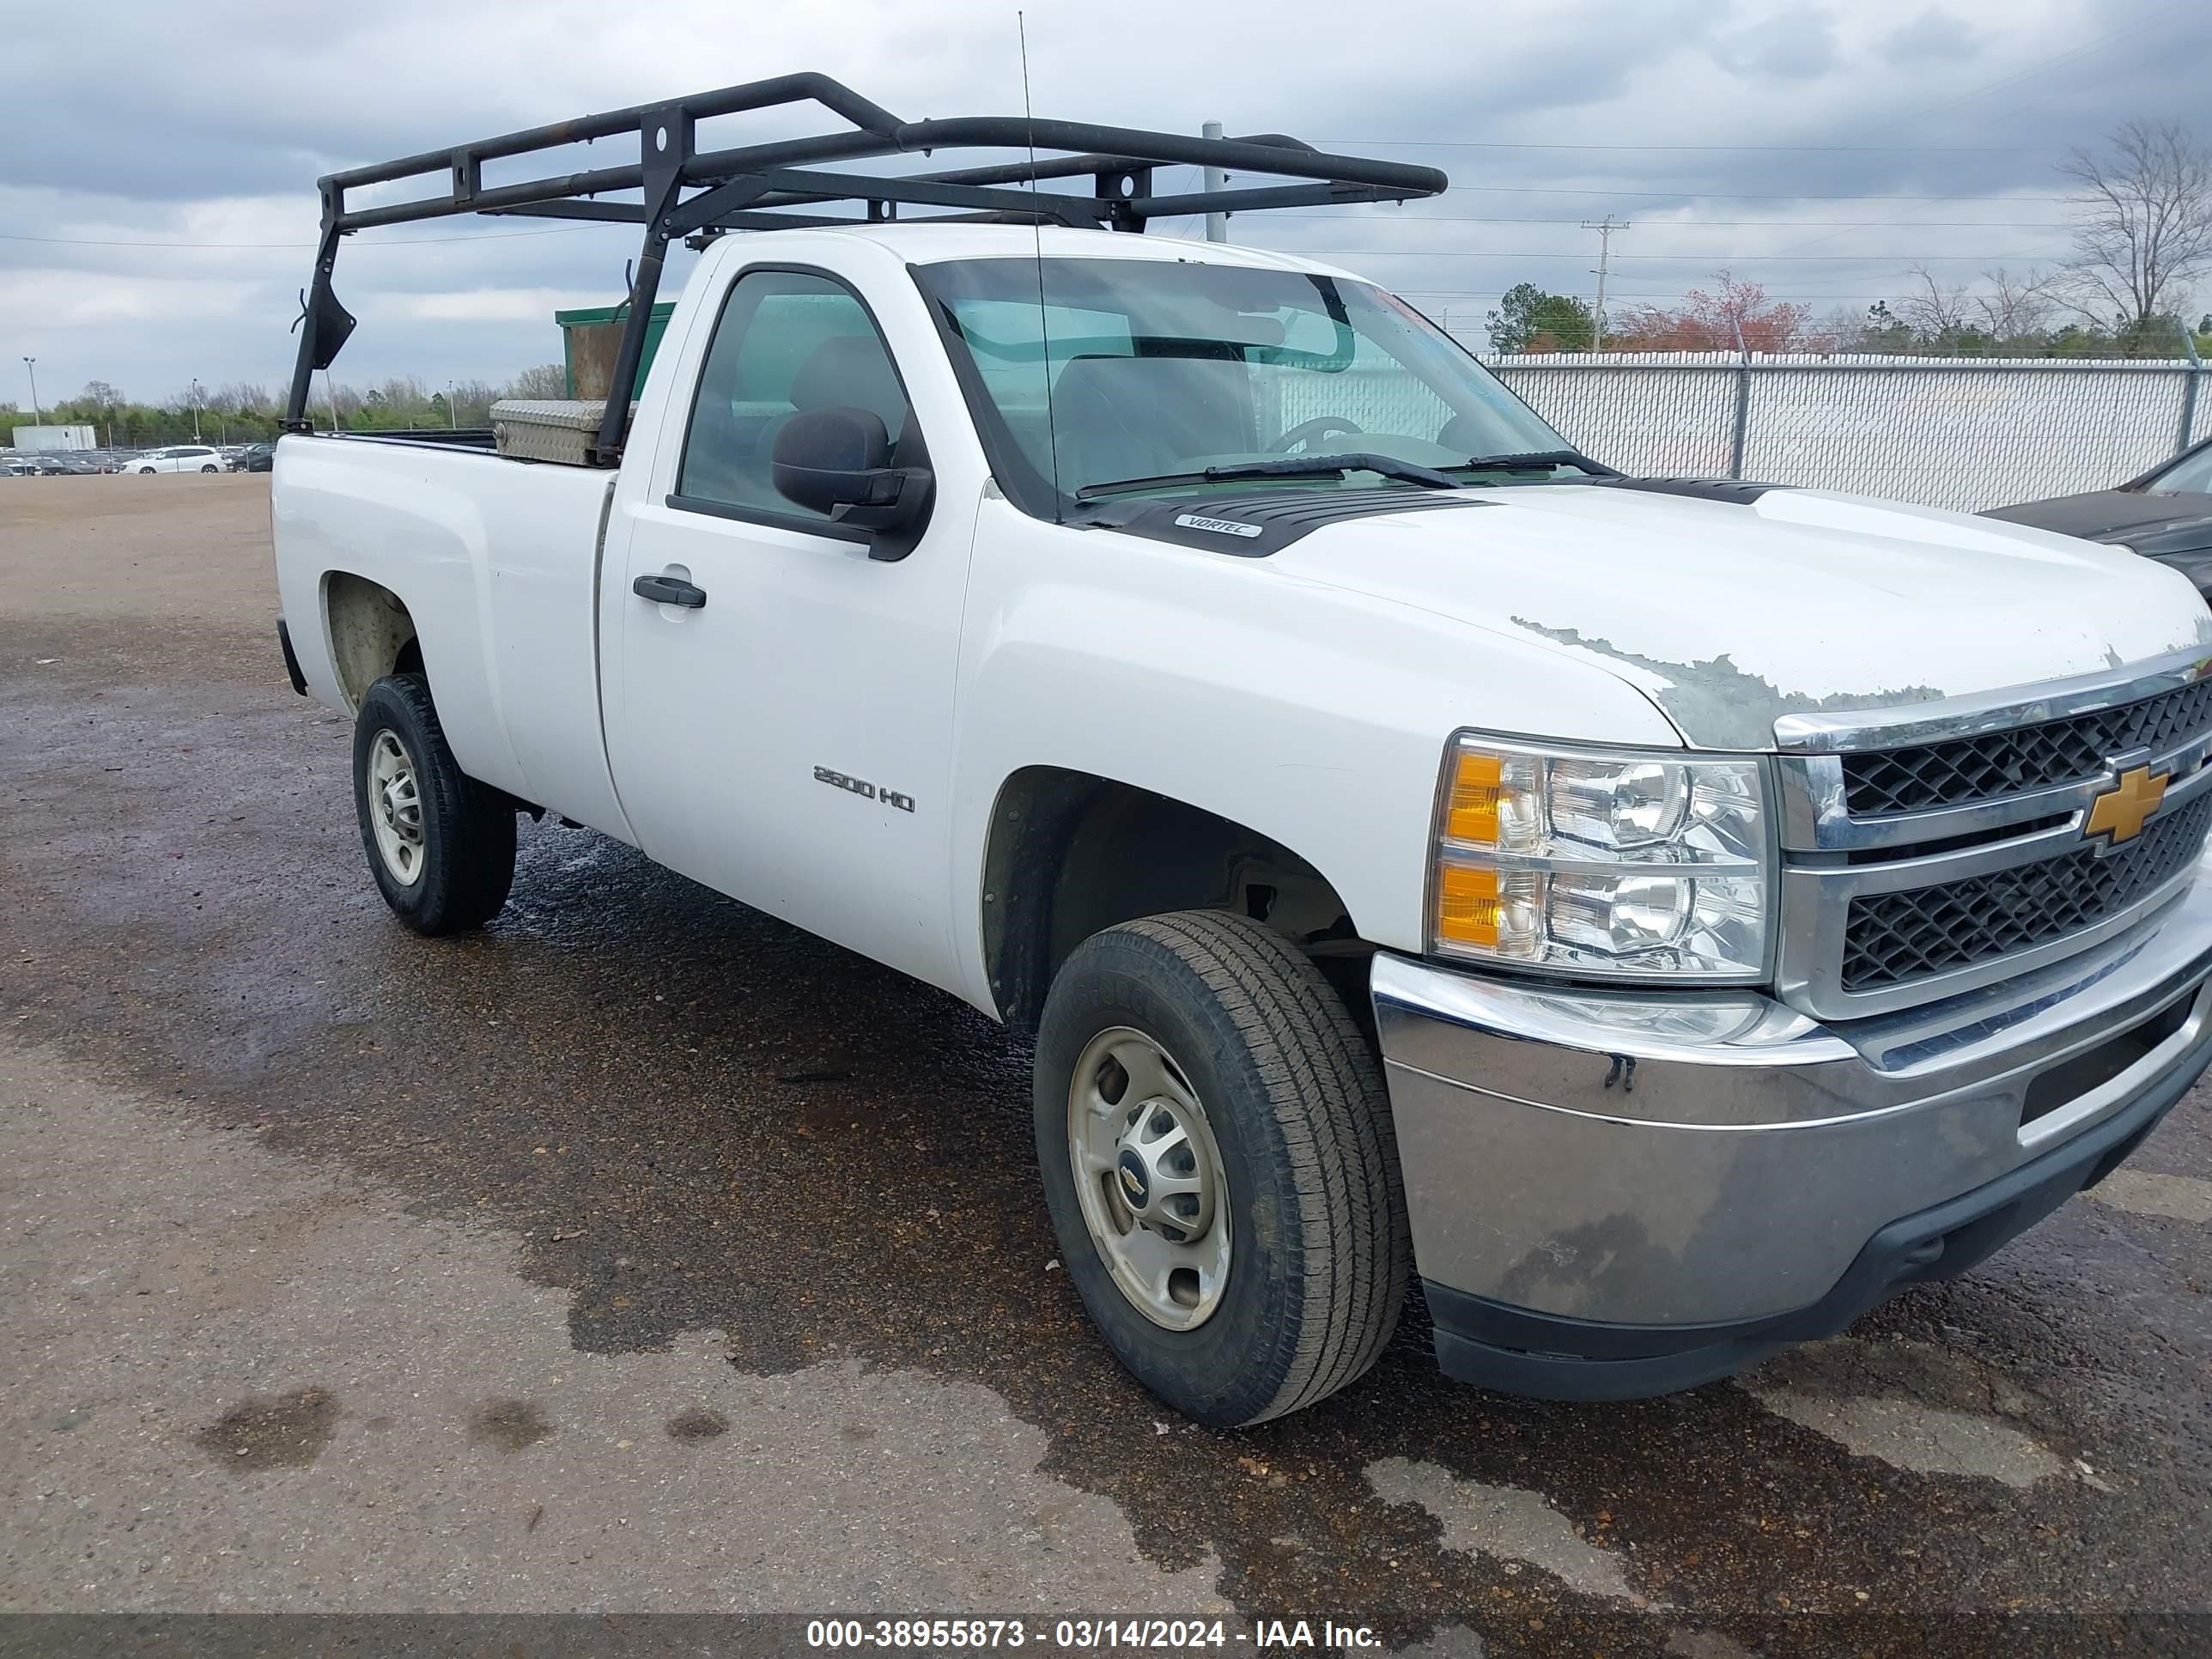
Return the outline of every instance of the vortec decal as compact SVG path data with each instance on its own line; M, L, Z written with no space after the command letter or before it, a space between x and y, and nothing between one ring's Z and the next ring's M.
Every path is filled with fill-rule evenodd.
M854 778L830 769L817 766L813 769L813 778L865 799L878 800L898 810L910 813L915 811L915 799L909 795L879 787L869 781Z
M1193 514L1178 514L1174 521L1178 526L1237 536L1248 538L1261 537L1264 532L1264 527L1257 525Z

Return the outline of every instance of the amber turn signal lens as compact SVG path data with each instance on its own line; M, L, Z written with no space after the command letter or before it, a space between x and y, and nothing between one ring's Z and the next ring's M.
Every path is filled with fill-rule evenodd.
M1492 845L1498 843L1503 760L1499 756L1462 750L1456 757L1445 832L1453 840Z
M1446 864L1439 872L1436 930L1439 938L1462 943L1495 947L1499 943L1501 905L1498 873L1493 870Z

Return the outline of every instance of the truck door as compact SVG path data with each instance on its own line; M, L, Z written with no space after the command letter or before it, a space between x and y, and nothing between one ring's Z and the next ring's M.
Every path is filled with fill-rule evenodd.
M782 497L770 482L769 455L778 428L796 413L845 406L875 412L892 438L895 465L927 465L925 440L884 333L853 288L812 269L752 268L732 283L702 352L688 347L672 369L692 381L672 386L652 489L621 493L629 525L610 526L608 591L601 613L623 635L610 653L607 718L610 757L625 814L649 856L713 888L934 983L956 984L945 906L954 675L975 504L938 491L926 529L910 552L893 562L872 559L868 539Z

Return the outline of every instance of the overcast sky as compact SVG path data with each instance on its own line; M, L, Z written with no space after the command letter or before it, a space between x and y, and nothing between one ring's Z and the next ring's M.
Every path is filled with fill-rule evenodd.
M1983 264L2048 265L2068 248L2057 160L2130 117L2201 112L2212 48L2212 6L2139 0L1545 0L1545 3L1061 3L1027 5L1031 88L1037 114L1194 131L1206 118L1443 167L1453 192L1418 204L1241 217L1233 240L1314 252L1377 278L1472 338L1502 289L1523 278L1588 295L1598 239L1579 223L1609 213L1635 227L1616 236L1611 304L1671 299L1724 265L1820 313L1900 293L1906 267L1923 259L1966 281ZM0 401L28 402L20 357L34 356L42 397L71 395L94 378L154 400L200 380L283 383L317 220L313 180L321 173L580 114L805 68L830 72L903 118L1019 112L1023 100L1013 6L830 0L790 8L678 0L380 1L363 5L114 0L9 9L0 50ZM502 220L440 221L357 235L340 257L337 291L362 324L337 368L340 380L502 378L559 355L552 310L619 299L635 231ZM772 124L719 123L708 143L801 132L787 113ZM631 159L608 140L577 166Z

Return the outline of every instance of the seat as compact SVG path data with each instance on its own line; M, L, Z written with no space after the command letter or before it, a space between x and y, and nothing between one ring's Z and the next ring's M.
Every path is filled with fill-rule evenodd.
M1239 362L1221 359L1100 356L1076 356L1066 362L1052 392L1052 422L1059 446L1062 486L1070 489L1086 484L1186 471L1203 458L1249 453L1255 448L1249 371Z
M770 476L770 459L776 434L790 416L781 413L738 413L741 354L732 351L710 359L696 409L681 487L685 493L717 500L771 507L782 505ZM882 418L892 440L894 458L908 422L908 404L883 344L874 335L839 335L823 339L807 356L793 376L787 396L794 413L847 406L872 411Z
M903 433L908 413L908 402L882 342L872 335L842 335L823 339L802 363L793 379L790 395L794 411L804 413L839 407L859 408L878 415L895 446Z

